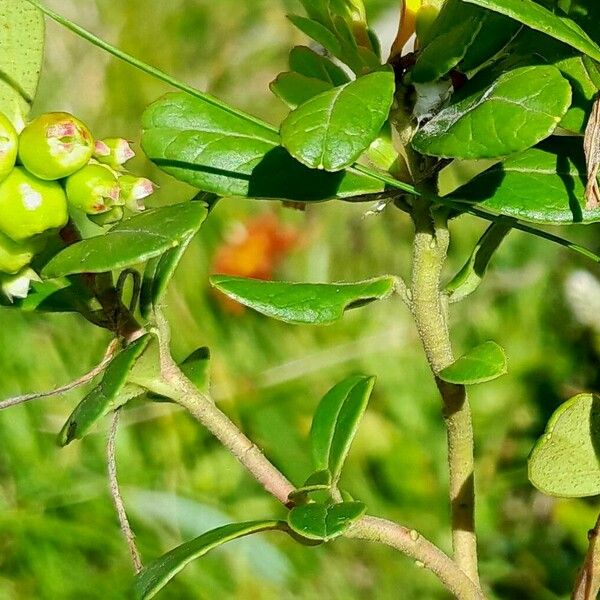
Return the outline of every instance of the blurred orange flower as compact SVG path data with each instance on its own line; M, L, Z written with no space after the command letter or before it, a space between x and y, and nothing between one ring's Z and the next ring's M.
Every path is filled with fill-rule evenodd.
M244 223L239 223L224 242L217 250L213 260L211 272L222 274L269 280L273 278L274 271L281 263L293 248L297 247L299 240L299 235L296 229L283 224L274 213L268 212L251 218ZM220 293L216 292L217 297L222 308L233 314L241 314L245 311L242 305Z

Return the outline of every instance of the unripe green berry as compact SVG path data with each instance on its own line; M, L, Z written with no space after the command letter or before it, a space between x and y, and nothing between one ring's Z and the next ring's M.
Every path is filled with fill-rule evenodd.
M2 113L0 113L0 181L4 180L9 174L15 166L18 149L18 135L14 127L8 118Z
M95 141L94 158L100 163L105 164L119 171L126 162L136 155L131 148L129 142L121 138L105 138L107 139Z
M92 134L85 124L73 116L67 113L55 112L42 115L27 125L20 135L19 140L19 159L28 170L39 178L46 180L57 180L68 176L85 166L92 156L94 145Z
M90 215L103 213L109 211L114 205L119 203L120 187L117 179L111 170L102 165L94 164L89 164L66 179L66 191L68 203Z
M145 207L143 200L154 192L155 188L155 184L149 179L132 175L128 173L119 177L119 183L121 191L121 199L128 209L134 212L144 211Z
M15 241L21 241L50 229L64 228L68 220L67 204L64 191L58 182L40 180L22 167L15 167L4 181L0 183L0 231Z

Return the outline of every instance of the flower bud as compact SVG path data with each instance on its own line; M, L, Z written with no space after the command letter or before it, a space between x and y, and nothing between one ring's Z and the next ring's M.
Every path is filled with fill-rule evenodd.
M149 179L128 174L124 174L118 179L121 190L121 199L128 209L134 212L139 212L145 209L144 199L154 193L156 185Z
M95 141L94 158L99 162L107 165L114 169L119 170L129 160L136 156L127 140L120 138L107 138L107 139Z
M18 147L18 135L14 127L8 118L2 113L0 113L0 181L4 180L14 168L16 162Z
M32 281L40 282L41 280L39 276L31 269L27 267L16 274L12 275L0 273L0 289L3 295L11 302L15 299L23 299L27 297L30 287Z
M60 179L70 175L85 166L92 156L94 145L92 134L85 124L70 114L58 112L43 114L25 127L19 138L19 158L26 169L41 179L48 180Z
M68 220L67 204L64 191L59 183L52 181L46 181L39 179L21 167L15 167L6 179L0 183L0 231L15 241L19 242L50 229L58 229L64 227Z
M90 215L103 213L108 211L116 204L120 204L120 187L116 177L111 170L102 165L94 164L89 164L66 179L66 191L68 203Z

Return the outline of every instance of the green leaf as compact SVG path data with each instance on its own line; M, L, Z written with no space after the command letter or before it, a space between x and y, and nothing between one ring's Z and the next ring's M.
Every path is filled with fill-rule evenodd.
M345 85L320 94L312 98L292 112L283 122L281 128L282 143L293 156L307 166L328 171L338 171L354 163L376 138L387 119L393 100L395 85L393 72L387 70L372 73Z
M465 1L505 15L535 30L540 31L575 48L594 59L600 62L600 48L579 25L569 18L553 12L532 0L465 0Z
M321 400L314 416L310 434L312 451L315 467L320 470L325 470L331 473L333 485L337 484L345 461L363 415L366 410L375 381L375 377L357 376L351 376L334 386Z
M58 313L80 312L84 311L88 312L100 309L100 306L91 294L88 288L77 278L62 278L49 281L33 282L27 297L7 304L7 308L17 308L25 312L33 312L31 311ZM3 306L6 301L2 298L0 302Z
M480 67L488 61L492 59L505 48L507 43L516 35L521 26L521 24L502 15L488 11L484 11L481 17L481 26L472 42L467 49L458 67L461 72L467 73Z
M580 394L561 405L548 422L545 434L537 442L529 458L528 469L530 482L544 493L552 496L567 497L586 497L600 494L600 397L590 394Z
M150 210L122 221L104 235L87 239L70 246L55 256L42 270L42 275L47 278L58 277L75 273L98 273L121 269L144 262L189 242L190 237L196 233L208 214L206 205L200 202L188 202Z
M583 133L596 95L600 87L600 73L594 61L571 47L557 40L552 39L539 32L525 27L507 47L505 51L508 57L506 60L526 64L554 64L571 85L572 91L572 102L569 109L560 122L560 127L578 133Z
M293 109L315 96L332 88L332 84L319 79L305 76L295 72L283 72L270 85L271 91L289 107Z
M329 491L332 486L332 474L327 470L321 470L313 473L309 476L302 486L298 488L289 494L289 500L297 504L305 504L308 500L308 495L317 492Z
M511 218L501 218L491 224L477 243L475 248L470 257L463 267L446 287L446 292L449 296L449 300L453 303L461 301L475 291L480 285L486 273L489 263L502 242L512 229L514 222Z
M600 72L595 62L586 56L571 56L554 62L555 66L560 70L563 76L570 82L573 93L573 100L571 106L560 122L560 127L573 132L583 134L596 96L600 90Z
M35 7L22 0L2 0L0 7L0 80L0 112L4 113L19 129L29 111L36 93L43 58L44 42L44 19L42 13Z
M212 105L186 94L169 94L148 107L143 116L142 146L149 158L165 171L178 179L203 190L224 196L313 201L327 200L336 197L343 198L382 191L383 184L374 178L350 171L332 174L309 169L294 159L281 147L278 134L270 129L248 121L224 108Z
M585 160L581 139L561 137L548 140L538 147L527 150L496 165L473 178L470 182L452 193L451 197L480 203L481 208L529 222L562 225L578 223L590 223L600 221L600 208L586 210L584 195L586 180Z
M342 51L341 45L335 34L329 29L314 19L304 17L297 15L288 15L288 18L292 23L297 28L319 44L333 55L340 58Z
M350 80L345 71L331 61L326 57L305 46L296 46L290 51L289 60L290 69L295 72L306 77L319 79L330 84L334 87L342 85L349 82Z
M571 102L571 87L556 67L549 65L535 65L515 69L503 73L490 85L481 86L481 77L476 77L461 89L460 99L441 111L421 128L413 138L412 145L418 151L424 154L450 158L474 159L503 157L529 148L550 135L567 111Z
M343 534L350 526L354 522L364 515L367 506L360 502L345 502L329 505L313 503L302 506L294 507L288 514L288 524L291 530L303 537L312 540L330 541Z
M136 575L134 587L135 600L147 600L153 597L163 588L186 566L194 560L203 556L215 548L226 543L258 532L283 529L285 524L280 521L272 520L268 521L258 521L229 524L210 531L193 540L179 546L144 567L141 572Z
M428 32L427 41L418 54L416 62L411 72L411 80L416 83L423 83L435 80L444 75L459 63L465 54L482 27L485 11L467 4L459 0L446 0L443 5L439 14Z
M466 3L461 0L446 0L438 16L427 33L425 44L418 54L416 63L411 73L412 82L421 83L433 81L443 76L458 65L461 72L467 72L479 67L499 52L514 36L520 25L508 18Z
M488 341L474 348L466 354L444 369L438 374L439 378L450 383L462 385L469 385L487 382L495 379L507 373L507 363L506 356L503 349L499 345L492 341Z
M129 373L150 342L151 335L145 335L134 342L115 356L104 372L101 383L88 394L75 409L61 430L58 439L60 445L65 446L76 439L81 439L91 428L96 422L111 411L116 409L133 396L120 397L125 387ZM131 388L135 395L140 392L135 388Z
M269 317L291 323L329 324L342 318L345 310L389 297L394 288L394 278L390 276L381 277L356 283L317 284L267 281L222 275L214 275L210 279L212 285L231 298Z
M207 391L209 386L210 378L210 351L208 347L201 347L188 356L179 366L186 377L193 383L195 387L201 391Z

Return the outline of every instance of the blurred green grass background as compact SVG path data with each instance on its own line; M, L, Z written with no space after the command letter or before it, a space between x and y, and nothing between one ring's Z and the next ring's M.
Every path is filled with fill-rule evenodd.
M288 326L248 312L240 317L225 313L208 290L207 279L213 255L234 225L266 210L310 237L277 271L277 278L314 281L353 280L389 272L408 274L412 226L398 210L365 217L368 205L319 204L300 214L267 202L223 200L187 253L167 298L175 356L182 358L198 346L209 345L212 352L212 387L219 404L297 485L311 470L306 436L315 405L327 388L354 371L379 377L370 407L344 473L344 486L372 512L416 528L450 551L445 441L439 400L406 309L395 299L350 312L342 322L328 327ZM500 251L482 289L451 312L457 353L491 338L505 346L510 360L510 374L471 393L477 440L477 504L483 577L494 599L566 599L598 508L596 500L554 500L537 493L526 480L526 457L552 411L577 390L600 390L598 369L600 321L596 264L515 231ZM61 451L55 444L55 434L84 390L0 413L0 600L130 599L132 571L107 491L104 460L106 427ZM276 124L286 111L268 92L268 82L285 67L288 48L307 41L285 20L285 13L299 8L294 0L120 0L56 0L48 4L140 58ZM126 411L118 441L118 461L124 496L146 561L207 529L232 520L269 517L283 513L208 434L172 406L138 404ZM189 566L159 597L167 599L434 599L447 597L433 576L387 548L344 540L317 549L304 548L275 533L235 543ZM142 108L169 88L122 64L49 22L46 62L35 111L70 110L89 123L98 136L119 135L138 141ZM0 312L0 396L47 389L77 377L99 361L108 336L73 316L24 315L5 309ZM461 266L485 225L465 216L454 224L448 277ZM156 203L184 201L193 191L158 172L139 155L133 166L161 183ZM376 27L389 37L397 18L395 0L380 0L367 3ZM572 237L598 250L598 226L569 230Z

